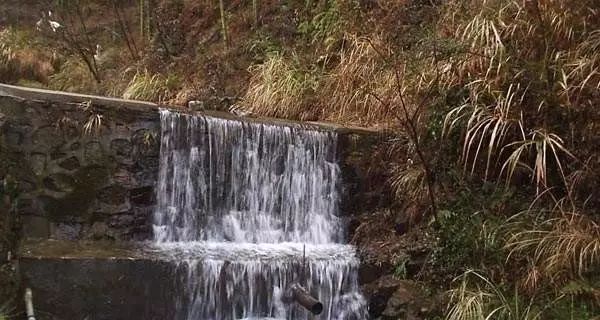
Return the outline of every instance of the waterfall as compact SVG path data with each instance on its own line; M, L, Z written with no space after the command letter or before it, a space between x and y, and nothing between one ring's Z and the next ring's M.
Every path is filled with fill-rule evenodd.
M282 304L281 295L292 282L300 282L324 303L324 311L317 319L338 320L366 319L365 302L358 289L357 274L358 262L352 246L343 244L344 225L338 214L340 171L337 161L336 133L293 127L189 115L161 110L161 141L159 179L157 190L157 208L154 215L154 241L157 248L168 253L177 264L177 280L181 285L177 319L196 320L263 319L310 319L309 314L299 306Z

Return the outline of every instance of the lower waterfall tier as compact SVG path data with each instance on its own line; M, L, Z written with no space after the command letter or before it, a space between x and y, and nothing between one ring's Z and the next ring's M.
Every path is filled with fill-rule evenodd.
M155 244L146 242L29 240L23 242L19 251L19 267L24 280L33 291L37 311L45 315L53 315L57 319L132 320L142 319L147 320L305 320L309 319L332 320L367 320L365 299L359 293L357 279L358 260L354 254L354 248L349 245L306 245L305 259L302 243L262 244L200 242ZM280 302L283 291L292 283L302 282L303 260L306 261L306 281L302 284L325 305L322 314L312 319L299 305L286 305Z
M299 283L306 287L309 292L320 300L324 306L320 319L341 320L364 320L365 302L358 289L357 275L358 261L354 256L354 248L348 245L309 245L305 247L299 243L266 244L207 242L193 242L189 243L167 243L151 248L177 264L175 278L181 290L175 319L194 320L262 319L266 318L299 320L312 319L307 311L294 304L284 304L281 299L283 293L292 283Z

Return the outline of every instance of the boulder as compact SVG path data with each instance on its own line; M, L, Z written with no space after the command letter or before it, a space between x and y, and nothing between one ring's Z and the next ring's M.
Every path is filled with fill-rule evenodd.
M431 309L431 303L430 299L423 291L416 282L408 280L400 280L391 275L387 275L380 278L376 281L363 287L363 291L368 298L369 302L369 315L374 319L388 320L405 319L425 319L424 317Z

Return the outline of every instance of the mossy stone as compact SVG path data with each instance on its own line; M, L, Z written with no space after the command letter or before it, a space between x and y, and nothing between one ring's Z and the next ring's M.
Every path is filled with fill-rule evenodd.
M68 175L60 173L56 173L58 174L53 174L49 176L44 179L44 186L48 189L52 191L61 192L72 192L75 185L75 180Z
M54 221L73 221L76 217L80 217L85 220L90 216L88 208L94 203L98 191L106 184L109 179L110 174L110 170L104 167L98 166L89 166L78 169L73 176L73 186L72 191L62 198L47 198L44 202L43 206L50 219Z

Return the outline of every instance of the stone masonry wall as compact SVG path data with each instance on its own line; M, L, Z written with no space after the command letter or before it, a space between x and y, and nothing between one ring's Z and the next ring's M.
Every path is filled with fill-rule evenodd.
M17 213L23 236L28 237L67 239L144 239L150 235L150 219L154 198L154 185L157 177L159 145L159 119L155 108L117 108L81 98L70 101L48 101L0 94L0 179L10 176L18 182L18 196Z

